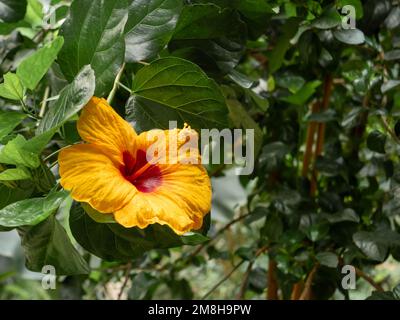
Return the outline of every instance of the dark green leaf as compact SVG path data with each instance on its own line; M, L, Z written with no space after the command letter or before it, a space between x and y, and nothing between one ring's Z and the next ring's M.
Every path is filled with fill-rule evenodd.
M40 272L44 266L49 265L54 267L57 275L66 275L87 274L89 270L88 266L86 262L72 244L65 230L53 215L46 220L35 226L22 231L22 245L24 249L26 258L26 265L29 270Z
M61 35L64 37L65 43L59 55L58 61L62 71L68 80L72 81L78 74L84 65L91 65L96 77L96 88L95 93L99 96L104 96L111 90L114 80L124 61L125 52L124 33L124 29L128 14L128 4L126 0L105 1L101 0L74 0L70 9L70 15L62 27Z
M400 7L398 6L392 9L390 13L385 20L385 24L388 29L394 29L400 26Z
M197 66L190 62L179 58L170 57L159 59L139 70L133 81L133 98L128 102L127 109L128 120L133 121L135 128L139 131L148 130L154 128L168 128L168 120L176 120L181 127L185 121L194 128L227 127L227 111L224 98L219 88L213 80L207 77L205 73Z
M0 21L9 22L16 22L24 18L26 10L27 5L27 1L25 0L0 0Z
M36 225L46 219L50 215L55 212L63 201L68 197L68 193L64 191L54 193L50 193L46 198L33 198L19 201L11 204L0 210L0 225L8 227L16 227L29 225L31 226Z
M200 233L196 232L190 232L186 233L181 237L182 243L189 245L198 245L203 243L210 240L209 239L209 238Z
M314 81L306 83L302 88L292 95L284 98L282 98L282 100L295 105L304 105L311 96L315 93L316 89L317 88L321 85L321 81L317 80L314 80Z
M374 130L368 135L367 140L367 145L370 150L383 154L385 153L385 145L387 136L380 132L381 131Z
M374 260L378 261L382 261L386 258L389 246L400 246L400 235L392 231L385 230L383 231L377 231L373 232L359 231L353 235L353 240L359 249L368 257Z
M16 188L12 188L12 189L2 184L0 184L0 209L2 209L12 203L25 199L30 196L32 192L32 188L26 187L24 189Z
M233 69L229 72L228 77L232 80L237 84L244 88L248 89L253 86L254 82L245 75Z
M307 118L308 121L311 121L323 123L333 121L337 119L336 115L336 111L332 109L329 109L321 112L315 113L310 114Z
M165 46L169 41L172 35L182 8L182 0L137 0L132 2L129 8L129 13L128 20L125 26L125 35L126 51L125 56L127 62L135 62L155 57Z
M94 73L90 66L84 66L72 83L68 85L61 91L58 99L56 102L45 115L41 121L37 130L37 134L41 134L58 127L82 109L94 94L95 80Z
M211 4L196 4L185 6L182 11L176 27L170 47L174 54L197 63L207 70L217 67L221 70L227 72L231 70L236 66L244 52L244 46L246 39L246 25L242 22L238 13L234 10L228 8L222 9L215 5Z
M382 84L381 89L382 93L385 93L399 86L400 84L400 80L388 80L388 81Z
M342 19L340 15L335 7L331 7L320 17L313 21L312 25L317 28L320 29L330 29L335 27L342 23Z
M12 181L19 180L30 179L31 177L29 170L24 167L18 167L20 168L16 168L8 169L0 173L0 181Z
M238 128L254 130L254 150L249 151L254 153L254 157L257 157L261 149L263 137L263 133L257 122L251 117L243 106L239 101L230 99L227 103L229 111L229 115L235 127Z
M338 261L339 263L338 257L335 253L329 252L320 252L316 255L316 259L321 263L319 264L332 268L336 268L338 265Z
M174 233L168 226L163 226L158 224L154 224L144 229L135 228L127 228L115 223L97 223L87 214L78 203L74 203L70 215L70 225L73 236L79 243L83 247L88 251L103 259L113 261L113 260L126 261L141 256L146 252L153 249L164 249L181 246L185 244L182 238Z
M346 44L355 45L361 44L364 43L365 39L363 32L357 29L343 29L341 30L335 30L333 33L336 39Z

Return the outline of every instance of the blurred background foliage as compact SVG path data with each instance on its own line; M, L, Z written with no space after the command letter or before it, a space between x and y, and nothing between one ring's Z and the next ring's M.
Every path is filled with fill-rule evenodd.
M167 239L194 245L150 250L131 259L99 259L76 235L73 223L82 218L71 200L62 198L55 223L59 223L90 269L87 274L58 276L56 290L44 290L41 285L42 274L28 270L41 271L32 261L24 261L32 248L22 249L20 237L37 232L25 227L0 227L0 299L199 299L400 299L400 168L399 164L400 138L400 2L393 0L338 0L334 1L292 0L247 0L83 1L30 0L24 1L0 0L0 71L5 82L0 89L0 109L19 113L10 130L1 131L11 117L0 114L0 144L9 146L17 134L31 140L52 130L52 140L44 138L44 146L36 149L41 156L39 168L28 161L17 161L18 177L0 175L0 208L29 197L47 195L57 180L56 150L80 140L76 130L76 116L82 101L70 101L78 93L67 83L74 80L76 85L113 100L113 106L140 131L162 126L177 116L151 95L143 96L137 89L141 84L138 72L146 76L157 58L178 57L193 62L186 68L215 81L223 94L229 110L229 127L255 130L256 154L255 171L249 176L238 176L235 165L211 165L207 167L213 183L213 203L208 238L197 233L187 240ZM38 77L20 62L51 41L50 50L35 59L48 67ZM349 264L356 268L357 282L353 291L342 288L342 267ZM52 107L57 113L62 103L74 111L60 123L54 124L54 113L43 111ZM211 127L228 119L228 112L219 106L218 112L207 116ZM77 72L90 63L91 69L79 77ZM0 155L5 170L10 168L10 162ZM199 128L197 117L188 120ZM90 75L93 69L96 75L95 86ZM39 226L49 221L50 212ZM212 96L221 99L216 88ZM34 68L34 58L28 66ZM17 73L17 79L7 72ZM78 219L69 221L70 215ZM190 93L183 94L190 100Z

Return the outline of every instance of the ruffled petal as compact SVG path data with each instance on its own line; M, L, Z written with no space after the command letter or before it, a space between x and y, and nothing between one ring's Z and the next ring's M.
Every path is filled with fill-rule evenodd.
M169 225L177 234L182 234L191 230L196 230L202 227L203 217L211 210L211 183L206 171L201 165L189 165L177 164L175 165L160 165L160 169L162 173L162 180L161 184L155 191L148 193L138 193L128 205L114 213L115 220L122 225L126 227L134 227L145 228L150 224L156 223Z
M103 153L108 155L115 163L123 164L123 159L122 157L124 152L133 152L135 149L137 135L132 126L117 114L112 107L108 104L106 100L95 97L94 96L83 109L77 125L78 131L82 139L99 147Z
M126 206L138 192L135 186L133 185L123 177L119 169L111 159L102 152L99 147L91 144L79 144L67 148L61 151L59 155L59 170L61 178L61 184L65 190L71 190L71 195L74 200L88 203L97 210L104 213L112 213Z

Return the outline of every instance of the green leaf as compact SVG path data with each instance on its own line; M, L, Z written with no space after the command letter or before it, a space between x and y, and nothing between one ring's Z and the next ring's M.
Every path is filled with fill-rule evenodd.
M262 145L263 137L263 133L257 122L251 117L243 106L239 101L230 99L227 102L229 113L235 127L245 129L243 130L249 129L254 130L254 150L249 151L254 153L254 157L257 157L261 149Z
M4 75L4 83L0 84L0 97L3 97L12 100L17 100L21 101L23 99L24 93L24 89L20 81L20 80L16 74L9 72L8 73Z
M25 0L0 0L0 21L7 22L16 22L24 18L26 10L27 5L27 1Z
M157 60L139 70L133 81L133 90L134 96L128 101L127 110L127 119L133 121L136 130L142 131L154 128L168 128L168 120L176 120L181 127L185 121L194 128L208 128L213 127L222 128L227 126L227 110L224 97L216 83L211 79L196 65L180 58L170 57Z
M31 226L36 225L44 220L57 210L61 203L68 197L68 193L64 191L50 193L47 197L37 198L33 198L19 201L11 204L0 210L0 225L7 227Z
M385 26L389 29L391 30L397 28L400 24L400 8L399 6L395 6L397 7L394 7L386 18L384 22Z
M90 271L86 262L72 244L66 232L59 222L52 216L46 220L35 226L22 231L22 245L25 251L26 263L27 268L32 271L41 272L43 267L47 265L54 266L57 275L69 275L86 274Z
M171 42L169 46L173 54L192 61L200 65L206 70L220 69L224 72L228 72L234 68L238 63L244 52L247 32L245 23L241 20L237 11L229 8L222 9L215 5L209 3L207 4L197 4L184 6L180 16Z
M319 252L316 256L316 258L321 264L322 265L332 268L336 268L338 265L338 261L339 263L338 257L335 253L329 252Z
M385 93L399 86L400 84L400 80L388 80L388 81L382 84L381 88L381 92L384 93Z
M312 113L307 117L307 121L311 121L315 122L324 123L332 121L337 120L336 113L336 111L332 109L328 109L321 112L316 113Z
M292 104L301 106L305 104L311 96L315 93L316 89L317 88L321 85L321 81L317 80L315 80L305 84L302 88L292 95L281 99L284 101Z
M338 7L340 11L344 6L349 5L353 6L355 8L356 18L357 20L363 17L364 12L363 11L363 5L361 1L362 0L338 0L337 3L337 7Z
M25 114L9 111L4 111L0 110L0 140L4 138L6 136L19 124L26 118Z
M115 218L114 220L113 214L103 213L101 213L96 210L86 203L81 203L81 205L84 210L95 222L100 223L116 223Z
M283 35L278 38L278 42L274 47L267 55L269 59L269 69L271 73L276 72L282 65L284 61L285 55L291 46L290 41L295 35L298 28L298 24L297 20L289 19L285 24L282 29Z
M96 87L95 94L98 96L104 96L111 90L114 80L124 61L125 52L124 31L125 24L128 16L128 4L126 0L105 1L101 0L74 0L70 9L70 15L67 19L62 28L61 34L65 39L64 45L59 55L58 61L62 71L67 79L71 82L77 75L83 66L90 64L96 75Z
M12 181L29 179L32 177L29 170L24 167L20 167L18 168L8 169L0 173L0 181Z
M358 29L342 29L340 30L335 30L333 33L335 38L341 42L351 45L356 45L364 43L365 40L364 33Z
M164 48L171 38L177 22L180 13L182 8L182 0L137 0L132 2L129 8L129 13L128 20L125 26L125 43L126 47L125 58L127 62L137 62L143 60L149 59L154 57Z
M330 29L335 27L342 23L342 19L336 8L333 6L324 12L322 16L313 21L312 26L313 26L319 29Z
M35 89L38 84L43 77L47 72L56 58L58 53L62 47L64 42L62 37L57 37L51 42L47 44L25 59L21 63L18 67L17 71L17 75L25 87L26 87L32 90Z
M205 242L210 240L209 238L200 233L196 232L186 232L181 238L183 243L187 245L192 245L192 246L201 244Z
M350 208L347 208L343 210L343 211L332 214L325 214L322 216L330 222L328 223L337 223L345 221L348 221L358 223L360 220L359 216L358 216L354 210Z
M71 83L61 90L58 100L49 109L41 121L37 130L37 134L42 134L61 125L83 108L94 94L95 80L94 72L88 64L87 66L83 67L72 83Z
M21 27L24 28L29 27L29 25L26 21L22 20L14 23L1 23L0 21L0 35L7 35Z
M359 231L353 235L353 241L362 252L369 258L378 261L383 261L386 257L390 246L400 246L400 235L397 233L390 230L382 230L373 232Z
M235 83L244 88L247 89L251 88L253 86L254 82L245 75L233 69L229 72L228 77L235 82Z
M384 56L384 60L390 61L395 60L396 60L400 59L400 49L394 49L396 50L392 50L385 52Z
M0 151L0 163L8 164L25 166L31 168L37 168L40 164L38 155L29 151L25 150L25 146L27 141L25 139L22 135L18 135L14 139L8 142Z
M276 214L272 214L267 216L265 223L262 229L261 230L261 235L267 237L268 241L273 242L279 241L279 239L282 235L283 231L283 223L281 218Z
M26 10L26 14L24 20L28 22L33 28L38 27L42 24L43 18L43 6L40 0L28 0L28 5Z
M27 141L26 142L24 146L24 150L37 154L40 154L49 142L52 137L55 133L57 129L58 128L53 128L55 129L50 130L38 135Z
M383 154L385 154L385 147L386 139L387 139L386 135L377 130L374 130L368 135L367 140L367 146L370 150Z
M371 294L371 296L367 297L366 300L397 300L395 296L394 296L392 292L388 291L383 292L377 291L373 291Z
M25 199L31 195L32 191L32 187L31 187L24 186L24 188L10 188L5 185L1 184L0 185L0 209L2 209L8 205L15 202Z
M118 260L119 261L127 261L141 256L146 252L152 249L164 249L181 246L185 244L182 236L177 235L167 226L163 226L158 224L154 224L144 229L135 228L126 228L116 223L97 223L84 211L80 204L74 202L70 215L70 225L73 236L83 248L101 258L110 261ZM200 237L196 236L197 241ZM190 238L186 240L190 242Z

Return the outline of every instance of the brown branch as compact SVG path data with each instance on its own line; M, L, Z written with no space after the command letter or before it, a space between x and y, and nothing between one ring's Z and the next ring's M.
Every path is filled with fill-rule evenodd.
M225 276L204 295L201 299L202 300L206 299L210 294L214 291L223 283L241 266L246 260L243 260L240 262L235 266L233 268L229 273Z
M303 158L302 176L307 178L310 164L312 157L313 148L316 130L317 128L317 123L313 121L311 121L308 125L307 131L306 144L305 152ZM311 112L312 114L318 112L319 108L319 102L315 101L312 106L311 108Z
M319 264L315 264L313 268L310 272L305 283L304 288L299 298L299 300L311 300L312 298L312 285L317 269L318 271Z
M245 294L247 287L250 274L254 264L254 261L251 261L248 265L248 266L244 275L244 277L241 285L240 290L237 296L238 301L239 300L243 300L245 298Z
M247 214L242 215L226 224L225 226L218 231L216 233L208 242L205 242L202 244L194 251L188 257L189 260L201 252L205 247L209 245L220 235L228 229L234 224L240 221L241 221L250 215L251 215L251 213L247 213Z
M125 278L119 293L118 296L118 300L121 300L122 295L127 285L129 278L129 277L131 270L132 265L130 261L126 266L126 270L124 276Z
M377 283L368 275L363 272L363 271L356 267L354 267L356 272L356 275L362 278L368 282L371 285L378 291L383 292L384 290L381 285Z
M313 168L311 180L310 192L313 197L316 194L317 184L318 173L315 167L316 160L322 153L324 144L326 127L326 123L318 123L317 136L316 146L315 151L313 162ZM328 74L325 78L324 81L323 97L321 107L322 112L327 110L329 105L330 99L332 92L333 84L333 80L332 76Z
M276 276L276 270L277 264L270 256L269 261L267 277L268 282L267 297L265 297L269 300L278 300L278 284Z
M300 281L294 284L292 290L290 299L293 300L297 300L299 299L304 288L304 281Z

